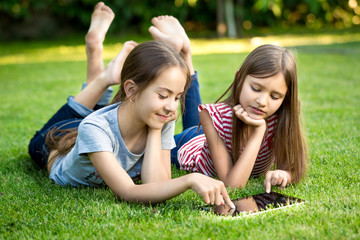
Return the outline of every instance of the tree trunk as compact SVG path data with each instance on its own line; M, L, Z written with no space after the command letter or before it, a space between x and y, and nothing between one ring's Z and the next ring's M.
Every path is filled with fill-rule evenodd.
M235 11L234 7L233 0L225 0L225 14L228 30L228 37L233 38L235 38L237 35L236 25L235 18Z
M242 26L243 22L244 6L244 0L237 0L236 3L235 9L236 9L235 13L236 17L237 35L239 38L243 37L243 30Z
M225 21L224 8L224 0L217 0L217 33L218 37L225 37L225 36L227 29Z

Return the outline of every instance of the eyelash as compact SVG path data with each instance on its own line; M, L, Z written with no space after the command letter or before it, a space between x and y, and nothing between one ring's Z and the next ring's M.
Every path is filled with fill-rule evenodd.
M251 85L251 89L256 92L260 92L261 90L256 88L252 86ZM280 98L278 97L272 96L270 97L274 100L278 100Z
M158 94L160 99L166 99L168 97L160 94L159 94Z
M252 86L251 85L251 89L256 92L259 92L260 90Z
M158 94L160 99L165 99L169 96L163 96L165 95ZM175 101L179 101L181 97L177 97L176 96Z

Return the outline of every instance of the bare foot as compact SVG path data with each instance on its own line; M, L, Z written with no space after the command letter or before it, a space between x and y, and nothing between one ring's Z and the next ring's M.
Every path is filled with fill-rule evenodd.
M85 37L86 44L87 62L87 82L88 84L93 80L100 74L104 67L102 58L103 44L104 39L107 32L115 16L112 10L102 2L96 3L96 5L92 14L90 26L88 32Z
M98 2L100 3L97 3L92 14L90 26L88 32L85 37L86 43L90 47L94 44L102 43L104 41L105 37L106 34L115 16L115 15L111 9L102 2Z
M190 41L183 28L177 19L171 16L164 15L166 16L161 16L152 18L151 23L154 25L149 28L150 33L155 40L160 40L165 42L172 46L175 50L179 52L181 51L186 54L190 51Z
M110 62L108 64L100 76L102 78L106 81L106 85L109 86L122 83L121 82L121 72L125 61L130 52L138 45L136 42L132 41L129 41L125 42L122 49L114 59Z

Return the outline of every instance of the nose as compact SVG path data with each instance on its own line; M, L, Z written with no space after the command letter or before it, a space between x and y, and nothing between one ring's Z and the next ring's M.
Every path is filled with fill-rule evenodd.
M169 112L176 112L178 107L178 101L173 100L169 100L169 101L165 106L165 110Z
M256 99L256 103L257 103L259 107L263 107L266 106L267 98L266 94L262 94L258 95Z

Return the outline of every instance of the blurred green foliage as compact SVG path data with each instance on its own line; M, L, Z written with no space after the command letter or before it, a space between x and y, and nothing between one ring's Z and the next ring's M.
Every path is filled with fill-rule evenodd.
M250 1L240 0L225 0L234 2L234 9L235 15L240 16L241 22L236 23L245 30L261 27L274 27L289 28L295 25L305 26L311 29L318 29L328 25L337 28L347 28L356 25L360 25L360 7L357 0L254 0ZM98 0L1 0L0 5L0 39L32 38L53 36L62 33L77 31L86 31L89 25L91 13ZM117 16L111 27L110 32L131 32L144 33L150 25L150 19L154 16L167 14L177 17L184 25L187 31L208 31L216 32L217 1L224 2L224 0L169 0L165 1L157 0L113 0L104 2L111 7Z

